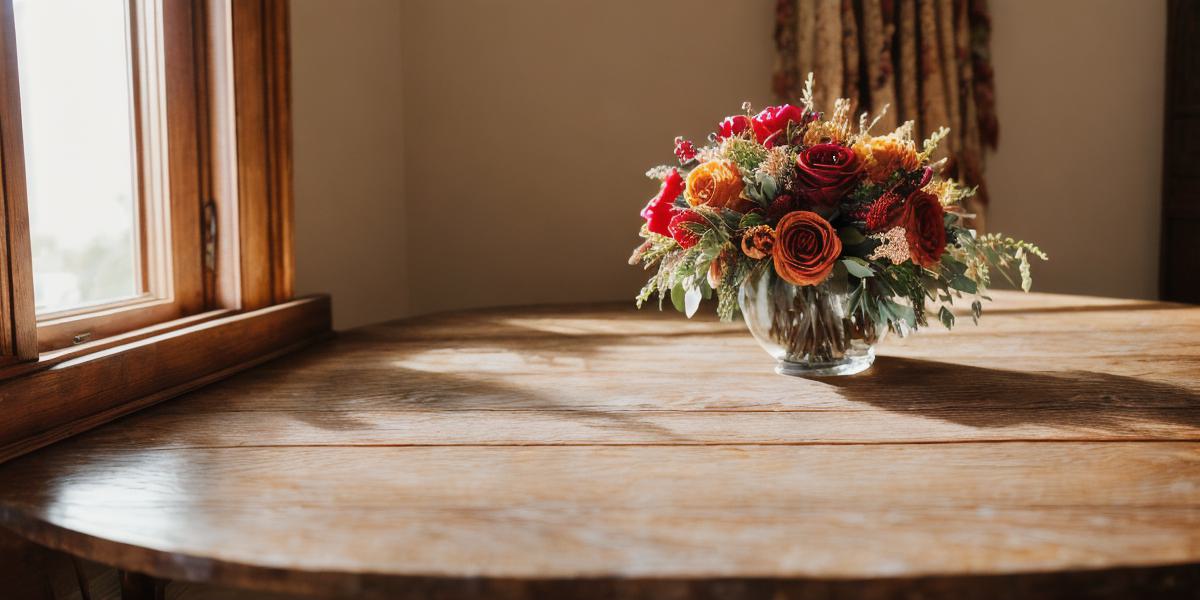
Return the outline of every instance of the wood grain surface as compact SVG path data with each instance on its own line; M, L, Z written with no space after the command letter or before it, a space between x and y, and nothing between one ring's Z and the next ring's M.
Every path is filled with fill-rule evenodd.
M876 366L860 376L811 380L781 377L742 326L611 305L501 309L438 315L363 328L0 466L0 522L36 542L100 562L161 577L286 592L385 597L693 596L714 597L814 597L812 588L844 590L945 590L945 578L1009 578L1001 590L1080 589L1080 572L1115 573L1132 588L1200 581L1191 567L1154 580L1154 571L1200 561L1200 308L1174 304L999 292L983 323L884 341ZM956 590L943 597L988 597Z

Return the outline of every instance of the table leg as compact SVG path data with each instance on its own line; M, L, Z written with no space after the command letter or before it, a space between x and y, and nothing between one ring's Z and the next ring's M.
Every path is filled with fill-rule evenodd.
M165 600L165 588L167 582L144 574L120 570L121 600Z

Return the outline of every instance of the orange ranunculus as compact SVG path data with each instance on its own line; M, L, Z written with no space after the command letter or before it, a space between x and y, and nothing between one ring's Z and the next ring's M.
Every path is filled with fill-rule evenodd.
M741 243L741 248L746 256L752 259L757 260L763 259L772 254L773 248L775 241L775 231L768 225L759 225L750 228L744 233Z
M741 212L748 208L749 201L741 198L744 185L740 172L734 162L722 160L713 160L701 164L691 171L686 179L685 198L691 206L703 204L716 208L727 208Z
M817 213L809 211L795 211L784 216L776 226L774 246L772 252L775 270L783 279L795 285L804 286L820 284L829 276L842 250L841 242L831 224Z
M897 171L914 171L920 166L920 159L913 141L893 135L888 135L871 138L857 144L853 147L864 159L864 170L871 181L877 183L884 183Z

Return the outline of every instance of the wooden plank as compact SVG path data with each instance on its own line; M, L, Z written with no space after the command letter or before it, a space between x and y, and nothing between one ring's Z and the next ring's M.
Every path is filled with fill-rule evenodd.
M0 382L0 410L6 417L0 424L0 461L94 426L125 413L212 381L212 376L225 376L257 363L274 352L321 337L331 329L328 297L314 297L210 321L86 355L28 375Z
M1190 562L1200 544L1200 443L1094 444L912 445L896 447L360 448L261 448L139 452L98 452L74 439L36 457L14 460L0 469L0 519L34 540L75 553L102 555L116 566L187 580L216 569L231 581L250 582L258 572L287 570L300 581L308 573L517 578L610 577L866 577L954 572L978 574ZM71 483L65 488L43 486L47 480Z
M1012 577L1005 589L1029 589L1030 573L1120 568L1141 578L1172 564L1200 563L1200 308L1161 303L1002 293L983 325L884 342L878 364L862 376L813 380L780 377L742 326L614 306L506 308L436 315L365 328L0 466L0 522L39 543L159 577L285 592L381 597L478 597L481 590L519 599L541 590L564 598L602 590L652 598L691 592L720 596L721 585L751 586L728 597L809 597L827 588L788 588L788 582L893 581L880 595L924 578ZM843 589L850 596L871 587L864 583Z

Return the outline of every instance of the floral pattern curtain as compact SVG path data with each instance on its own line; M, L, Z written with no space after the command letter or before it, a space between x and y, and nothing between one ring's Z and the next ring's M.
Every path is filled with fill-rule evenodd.
M996 148L998 137L993 76L989 55L990 19L986 0L777 0L775 41L777 52L773 88L780 101L796 102L809 71L816 75L816 105L830 111L835 98L844 97L854 102L854 113L881 110L885 104L890 108L876 127L886 132L911 119L922 139L944 124L952 130L937 152L948 160L944 174L980 188L971 207L979 216L975 223L981 230L987 191L983 175L985 148Z

